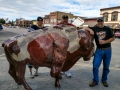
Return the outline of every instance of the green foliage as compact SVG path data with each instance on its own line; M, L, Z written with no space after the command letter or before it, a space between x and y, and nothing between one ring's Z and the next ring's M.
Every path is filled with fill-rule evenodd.
M14 26L14 21L13 20L11 21L7 22L12 26Z
M0 22L1 24L5 24L5 20L4 19L0 19Z

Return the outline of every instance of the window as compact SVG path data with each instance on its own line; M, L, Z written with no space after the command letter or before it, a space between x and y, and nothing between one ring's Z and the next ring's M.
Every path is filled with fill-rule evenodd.
M111 18L112 16L111 21L117 21L118 17L118 12L113 12Z
M51 19L51 22L53 22L53 19Z
M56 23L56 19L54 19L54 23Z
M108 13L104 13L103 15L105 23L106 22L108 21Z

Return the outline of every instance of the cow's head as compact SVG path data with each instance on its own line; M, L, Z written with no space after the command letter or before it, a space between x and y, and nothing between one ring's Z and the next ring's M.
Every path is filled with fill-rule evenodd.
M92 42L91 46L87 51L87 55L84 57L83 58L84 62L85 61L91 60L90 59L94 54L94 48L95 48L93 43Z
M78 34L80 39L79 45L80 43L81 50L80 48L81 52L83 51L83 53L82 53L81 53L83 57L84 60L86 61L91 60L89 59L93 56L94 52L94 49L93 36L89 34L90 33L84 30L80 30L79 32L78 30Z

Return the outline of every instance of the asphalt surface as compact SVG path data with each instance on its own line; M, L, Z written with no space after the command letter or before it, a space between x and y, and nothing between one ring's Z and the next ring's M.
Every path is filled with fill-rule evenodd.
M58 90L120 90L120 56L119 58L120 52L120 47L119 49L120 43L120 39L116 39L112 44L113 50L113 54L110 67L110 72L108 76L108 81L109 87L104 87L100 81L97 86L93 87L89 87L89 83L91 82L93 77L92 70L92 62L93 58L92 57L90 61L83 61L82 57L70 70L72 74L72 76L73 77L69 78L65 75L61 75L63 76L63 79L60 80L61 88ZM7 27L6 30L0 31L0 90L25 90L23 86L21 84L20 86L16 84L12 77L8 74L9 66L9 64L5 57L3 48L1 47L1 43L5 40L6 40L11 37L18 34L19 31L17 32L7 30ZM33 90L56 90L55 86L54 88L55 79L50 76L50 69L45 67L40 67L38 73L39 71L39 76L35 77L34 79L30 79L28 73L28 69L26 66L26 72L25 77L27 82ZM101 65L99 73L100 77L99 77L101 80L102 72L102 65ZM15 30L19 30L21 29L17 29ZM26 29L25 33L27 31ZM22 31L22 29L20 30ZM20 32L22 33L24 32Z

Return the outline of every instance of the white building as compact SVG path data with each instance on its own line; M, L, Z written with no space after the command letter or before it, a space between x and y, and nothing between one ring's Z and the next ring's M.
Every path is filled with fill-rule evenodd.
M119 27L120 29L120 6L115 6L117 7L104 8L100 9L100 16L104 17L104 21L105 25L107 25L113 27Z

